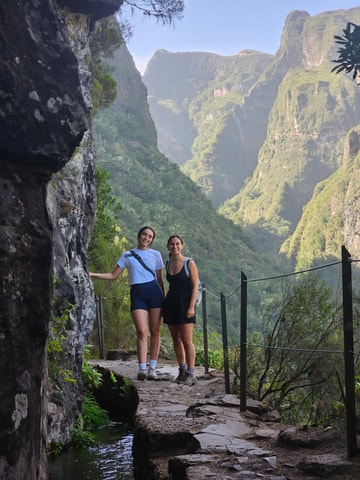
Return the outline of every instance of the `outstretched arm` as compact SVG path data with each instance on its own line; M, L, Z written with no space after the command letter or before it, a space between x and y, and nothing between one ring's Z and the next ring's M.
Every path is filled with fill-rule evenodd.
M114 280L118 278L121 273L122 273L123 269L116 265L112 272L106 273L89 272L90 277L105 280Z

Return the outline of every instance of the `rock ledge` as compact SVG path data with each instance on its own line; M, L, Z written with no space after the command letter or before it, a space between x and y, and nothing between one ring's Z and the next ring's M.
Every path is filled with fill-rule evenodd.
M134 474L136 480L202 480L206 478L223 479L302 480L328 477L332 480L346 480L360 478L360 461L358 457L349 460L346 456L346 435L334 429L309 428L299 429L280 424L278 416L269 414L261 403L249 400L248 411L240 413L239 399L234 395L225 394L223 374L215 371L205 376L201 368L197 368L198 383L192 387L176 384L174 380L177 374L177 368L174 362L160 361L157 368L158 378L154 381L140 381L136 380L137 368L136 357L125 360L109 361L97 361L92 363L132 380L138 393L139 403L135 418L133 451L134 455Z

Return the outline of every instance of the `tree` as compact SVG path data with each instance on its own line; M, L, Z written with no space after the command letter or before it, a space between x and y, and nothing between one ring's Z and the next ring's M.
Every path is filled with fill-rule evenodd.
M103 60L112 58L115 51L125 40L131 36L131 27L128 21L122 16L121 9L116 19L115 17L108 17L96 23L90 42L91 58L89 63L91 74L90 87L93 106L93 114L95 115L98 110L109 107L115 99L117 94L117 87L116 82L111 75L112 72L108 65L104 64ZM125 0L124 4L128 5L133 13L137 10L141 12L146 16L153 17L165 24L171 23L176 19L181 19L184 8L184 0L136 0L138 1Z
M334 365L340 365L337 351L341 349L342 332L338 309L331 290L320 278L314 275L309 275L301 279L292 286L285 284L281 304L275 299L265 313L262 333L257 335L253 344L263 344L249 347L249 384L251 392L258 400L268 402L272 407L281 411L284 421L297 422L307 418L317 422L324 421L316 410L318 406L322 405L322 416L329 419L332 402L340 398Z
M89 269L93 271L111 271L120 255L129 248L128 242L120 236L120 229L117 224L117 215L121 208L120 204L112 194L112 190L108 182L110 175L103 169L97 166L96 173L97 211L96 218L88 251ZM127 285L127 276L124 274L114 282L95 281L95 293L103 302L103 315L105 326L105 345L107 349L122 348L136 349L134 340L133 329L129 311L129 289ZM98 335L97 326L95 324L93 334L93 344L96 344Z
M91 57L89 65L91 73L90 86L91 95L93 106L94 116L99 109L109 107L115 99L117 95L117 85L115 80L111 75L112 71L108 65L104 64L103 59L108 58L112 58L115 51L123 42L123 38L120 29L120 27L115 18L109 17L97 22L90 43Z
M128 0L124 0L124 4L129 5L132 11L138 10L147 16L151 16L156 18L164 23L172 23L176 19L181 19L184 8L184 0L139 0L135 1Z
M120 202L111 194L112 190L109 182L110 174L100 167L96 167L96 194L97 198L96 219L93 229L90 244L88 250L88 259L93 269L97 270L103 268L103 257L104 253L102 249L103 244L105 250L109 249L114 243L114 239L117 234L116 216L120 212L121 208Z
M336 43L342 46L338 50L339 58L333 61L338 64L332 70L332 72L339 73L344 71L348 74L353 72L352 76L353 80L360 77L360 27L353 23L349 22L343 32L343 37L335 35ZM360 80L356 82L360 85Z

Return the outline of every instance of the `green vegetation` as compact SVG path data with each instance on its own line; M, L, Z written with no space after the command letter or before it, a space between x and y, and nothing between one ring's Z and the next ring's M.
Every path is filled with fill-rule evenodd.
M185 176L150 144L141 145L136 141L138 128L133 130L130 140L124 135L123 120L123 112L116 106L100 113L95 118L95 124L98 159L98 164L107 170L113 195L121 202L122 208L116 215L113 224L119 225L120 230L113 244L105 241L99 254L90 253L90 258L101 258L101 264L91 264L90 268L96 271L110 271L124 249L135 242L138 229L145 224L149 224L156 230L155 248L160 250L165 260L167 253L165 246L168 236L176 232L183 236L186 243L185 254L196 259L202 279L210 291L216 293L222 290L232 290L234 285L239 281L241 268L249 270L262 276L268 268L251 248L249 240L244 236L240 228L236 227L229 221L218 215L196 185ZM121 327L122 333L129 317L125 312L125 302L127 298L122 276L110 288L102 282L96 282L96 294L106 297L106 303L111 299L114 303L114 309L106 316L107 322L123 316ZM209 305L212 326L219 329L219 301ZM147 133L143 130L142 139L146 137ZM121 283L124 287L118 294Z
M250 121L244 123L242 110L246 97L261 75L273 60L273 56L249 50L230 57L225 57L209 53L194 53L168 54L168 52L158 52L144 77L150 96L149 103L151 112L159 131L159 147L171 161L181 165L182 171L201 187L202 192L217 206L227 198L237 193L241 185L252 170L250 163L255 161L255 152L258 145L253 145L254 132ZM252 109L243 115L249 120L252 115ZM167 63L166 76L159 75ZM239 158L244 158L244 164L239 169ZM250 161L245 159L249 154L254 158Z
M207 334L208 350L208 366L217 370L223 370L223 352L222 339L220 334L214 331L208 330ZM205 360L204 356L205 352L204 347L204 339L201 318L199 324L195 327L194 332L193 339L196 351L196 365L201 366L205 365Z
M271 408L279 411L284 422L297 425L310 424L320 426L338 425L343 427L344 415L344 401L342 392L344 383L342 310L333 293L333 289L320 276L313 273L304 273L292 279L277 280L281 290L274 297L265 299L262 317L262 329L249 335L247 353L248 362L247 367L248 376L247 381L248 395L263 402ZM230 353L231 364L235 374L234 389L238 392L239 378L239 350ZM355 294L354 298L355 324L359 319L358 300ZM355 346L360 341L359 333L356 327L355 334Z
M103 266L103 259L109 249L113 249L114 242L119 230L116 220L121 210L121 204L112 194L112 190L109 184L110 175L101 167L96 167L96 194L97 198L96 215L96 220L93 229L91 239L88 250L88 257L91 268L96 270ZM115 262L113 257L112 262Z
M92 446L96 446L96 439L94 434L85 428L83 418L81 414L79 414L75 424L71 429L70 434L71 432L71 441L72 445L76 448L80 448Z
M130 247L126 239L120 237L120 227L116 224L121 208L120 204L112 194L112 190L109 184L110 175L103 168L97 167L96 174L97 208L96 219L88 251L89 265L90 271L112 271L120 255ZM98 303L101 302L105 327L104 339L107 350L119 348L132 349L136 348L133 332L133 326L130 315L130 306L129 289L127 283L127 276L125 272L116 282L95 281L95 291ZM91 340L94 345L98 344L98 325L95 324Z
M130 396L132 393L134 389L134 385L132 381L126 378L123 378L123 380L122 384L119 389L120 394L121 394L126 397Z
M89 396L85 396L83 400L82 409L82 416L84 423L84 430L89 431L94 430L105 425L109 424L109 416L105 410L101 409L93 397Z
M136 10L140 11L143 15L156 18L164 23L173 23L175 19L182 19L182 13L185 7L184 0L124 0L124 4L129 5L132 11Z
M300 69L295 69L290 72L280 85L277 97L269 117L268 136L259 153L259 162L252 177L238 195L225 202L220 212L251 231L254 236L254 242L264 250L276 255L282 242L292 234L302 214L302 208L311 198L313 190L323 179L327 179L331 173L337 170L342 162L343 143L347 129L351 127L351 122L347 117L347 112L358 108L359 100L353 85L345 79L338 78L332 79L329 70L329 65L325 64L320 68L305 72ZM336 129L338 125L342 125L343 135L329 143L327 139L326 131ZM336 100L339 90L344 92L343 102ZM264 242L264 231L268 231L268 239ZM318 254L314 243L313 257ZM258 231L263 232L258 240Z
M341 46L338 50L338 59L333 61L338 64L332 69L336 74L344 71L348 74L352 72L352 77L354 81L360 74L360 27L353 23L349 22L343 32L343 37L336 35L335 36L336 43Z
M90 90L94 113L100 109L108 107L112 104L116 97L117 88L115 79L112 76L112 72L110 67L103 64L102 59L104 56L109 58L113 56L114 52L123 42L118 23L114 17L108 17L100 21L96 22L95 28L91 38L90 44L91 56L89 62L91 74Z
M297 269L301 269L331 260L340 259L340 247L344 242L344 228L346 228L348 239L352 236L351 226L347 227L347 223L351 222L350 218L357 210L357 185L360 180L359 169L360 156L352 156L349 150L342 166L329 178L316 186L311 202L304 207L302 216L292 236L287 239L281 247L280 252L293 260ZM357 137L359 129L355 128L350 131L347 138L349 146L353 138Z
M99 372L86 361L84 361L82 369L83 389L83 398L81 410L78 414L75 423L70 431L71 443L75 448L81 448L96 445L96 437L93 431L109 424L109 416L107 412L99 406L94 397L92 392L101 386L103 381L101 373ZM47 446L47 455L59 455L62 453L64 446L61 442L57 443L52 443ZM61 373L61 369L58 371Z
M357 64L356 57L359 45L360 9L328 13L311 17L304 12L292 12L284 26L283 41L278 54L274 57L251 51L240 52L237 56L225 57L209 53L182 53L156 52L143 79L149 90L151 112L158 130L160 149L197 184L221 214L232 220L252 240L252 244L272 261L281 251L280 259L292 266L309 264L318 258L332 260L335 251L337 259L345 236L351 242L352 232L344 232L344 216L339 209L334 217L322 207L327 216L315 217L320 202L316 199L319 185L330 180L344 162L344 153L349 149L354 150L357 143L355 137L344 143L347 133L360 123L360 91L347 75L334 75L332 71L355 74ZM300 221L307 235L300 240L296 231L296 242L291 239ZM338 66L332 69L337 45L341 47L338 51ZM291 255L283 255L289 241L293 243ZM330 197L322 196L325 205L335 204Z
M357 208L358 162L357 154L358 134L353 125L360 122L360 98L356 87L346 79L330 74L329 35L338 25L337 19L316 30L321 48L316 54L317 64L311 54L307 70L290 58L304 58L305 52L287 52L288 69L273 57L252 52L242 58L246 64L237 57L226 59L211 54L181 55L171 71L174 77L158 85L161 96L151 92L151 102L158 113L166 111L167 124L177 126L169 135L172 151L180 158L181 170L157 150L156 130L146 108L146 93L137 74L132 71L127 52L122 47L113 71L118 84L117 100L109 108L98 112L94 120L99 165L104 169L97 172L98 186L98 218L89 254L91 270L110 271L122 252L134 243L137 230L144 224L151 224L157 233L154 245L166 257L165 241L170 234L180 233L186 240L185 254L195 258L208 292L208 327L211 333L209 361L212 367L221 368L223 360L220 338L221 330L219 292L231 292L239 286L241 270L254 279L279 271L275 264L279 250L284 261L301 269L339 255L344 223L351 222L349 211ZM319 278L310 275L276 290L274 284L262 282L252 285L249 301L249 394L280 410L285 421L323 425L334 423L343 411L343 401L334 365L339 365L340 382L342 369L337 352L342 349L341 319L334 291ZM97 295L104 300L107 348L129 348L133 341L133 330L128 309L128 290L125 276L110 285L99 281L95 286ZM239 295L227 295L231 363L238 381ZM215 192L230 184L235 191L216 213L205 194L221 203ZM303 19L296 26L309 34L320 19ZM196 330L197 363L203 363L202 335ZM171 341L165 329L162 338L162 348L168 356L172 351ZM343 142L348 130L348 147L344 155ZM191 72L185 82L181 73L185 71ZM197 186L185 176L184 171L196 181ZM231 183L241 169L241 176ZM114 208L118 201L123 208ZM243 167L250 168L244 176Z
M284 423L300 425L333 426L344 428L345 407L344 402L343 327L342 306L331 282L324 280L323 275L309 271L293 276L263 281L262 289L268 292L262 301L261 317L256 320L253 312L248 315L247 368L247 391L249 397L259 400L272 409L279 411ZM232 392L239 394L240 370L240 360L239 339L233 339L229 334L228 341L229 364L232 371ZM208 331L209 351L209 366L218 370L223 369L223 358L222 341L219 334ZM204 365L204 353L201 319L194 332L197 365ZM360 339L358 326L360 318L359 299L356 286L354 290L354 302L355 350L357 351ZM357 376L356 390L357 402L360 408L360 396ZM248 288L250 297L256 284L251 283ZM272 293L265 283L273 283ZM355 367L358 376L358 367L356 362Z
M102 385L102 381L103 382L101 373L86 361L84 361L83 364L82 369L82 373L83 387L84 391L89 393L90 392L95 389L99 388Z
M71 315L75 310L75 305L68 305L56 315L54 316L50 325L50 330L47 343L48 365L48 373L50 381L55 385L64 382L76 383L76 380L74 379L70 368L65 368L62 360L64 355L66 355L66 336L67 324Z
M96 438L93 431L101 427L108 425L110 420L109 417L108 412L101 408L96 401L92 392L102 386L103 382L102 374L85 360L84 360L82 368L83 392L84 395L82 403L81 412L77 417L76 422L71 431L71 439L72 443L76 448L80 448L88 446L92 446L96 444Z

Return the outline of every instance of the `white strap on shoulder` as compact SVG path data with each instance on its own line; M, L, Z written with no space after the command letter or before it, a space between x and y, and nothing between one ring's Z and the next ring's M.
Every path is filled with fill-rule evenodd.
M185 263L184 266L186 274L189 277L190 276L189 271L190 265L190 261L193 259L190 257L186 257Z

